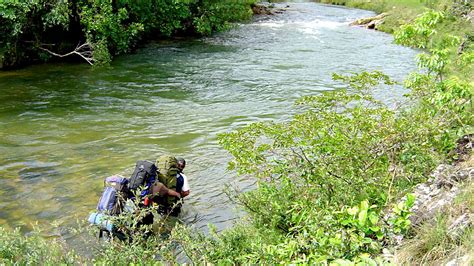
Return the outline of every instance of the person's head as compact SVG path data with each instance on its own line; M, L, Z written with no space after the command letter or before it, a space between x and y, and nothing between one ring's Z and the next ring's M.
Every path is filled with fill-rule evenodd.
M181 173L183 171L186 165L186 162L184 158L177 158L177 163L178 169Z

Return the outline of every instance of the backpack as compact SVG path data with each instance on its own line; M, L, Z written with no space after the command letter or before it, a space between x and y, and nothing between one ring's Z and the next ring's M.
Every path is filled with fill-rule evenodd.
M156 164L158 168L158 178L159 182L163 183L168 189L176 190L177 186L177 181L178 167L177 159L173 156L167 155L163 155L158 158ZM171 196L165 196L159 198L159 203L167 207L172 207L178 200L178 198Z
M100 198L97 206L97 210L101 213L107 213L111 215L116 215L121 213L127 197L128 195L128 179L121 176L109 176L104 181L104 190Z
M137 161L135 169L129 180L128 189L133 192L140 187L144 186L146 188L140 192L140 196L143 197L150 193L150 189L156 178L157 171L157 167L152 162L146 161Z

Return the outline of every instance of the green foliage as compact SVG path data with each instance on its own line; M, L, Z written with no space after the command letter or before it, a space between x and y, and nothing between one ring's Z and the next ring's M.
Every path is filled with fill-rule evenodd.
M395 39L398 44L401 44L419 48L427 48L431 39L432 35L436 33L435 27L439 23L446 17L443 12L431 10L424 13L415 19L415 22L412 24L408 24L404 25L397 31L394 34Z
M429 48L428 53L421 53L418 57L418 67L427 69L429 74L435 74L441 81L446 72L446 68L451 62L455 48L461 43L461 39L459 37L451 35L445 35L441 38L438 38L436 42L434 37L437 32L436 27L446 16L444 13L431 10L418 17L413 24L407 24L400 28L395 34L395 39L397 43L420 48Z
M390 196L386 193L395 181L404 180L415 183L421 175L412 163L426 163L418 167L432 167L437 160L429 143L423 145L431 132L424 132L419 128L409 127L413 123L423 123L424 116L398 117L395 111L388 108L368 94L368 90L379 82L390 85L392 84L388 77L378 72L364 73L346 77L335 75L335 80L342 80L349 83L349 89L324 93L320 95L305 97L299 100L298 104L304 106L308 111L298 115L289 123L257 123L220 137L221 144L235 157L230 166L243 174L251 174L264 179L268 179L271 187L261 184L263 192L274 195L283 194L278 204L289 205L294 195L306 197L309 202L318 200L318 205L328 205L351 204L367 198L374 198L376 203L382 203ZM271 203L258 202L251 207L266 206ZM288 194L279 192L278 189L293 191ZM264 198L274 199L273 195ZM254 197L248 197L247 203Z
M249 0L233 0L225 1L205 0L200 2L203 4L198 8L198 15L193 19L193 24L197 32L203 35L208 35L216 31L222 31L229 28L231 22L244 21L250 19L253 13L249 6L256 1Z
M149 0L134 2L127 0L116 1L116 8L123 8L127 10L129 14L129 20L142 24L144 27L144 31L148 33L158 33L165 36L170 36L178 30L184 29L187 20L189 20L191 16L191 1L167 0Z
M389 223L392 229L395 234L406 234L410 228L411 222L409 219L411 215L410 209L413 207L415 200L415 196L412 194L406 194L406 200L393 205L393 212L394 216L389 219Z
M55 37L45 34L53 29L58 34L67 29L69 25L70 10L67 1L43 0L26 1L8 0L0 1L0 23L3 27L0 27L0 57L2 57L1 66L12 66L20 64L31 57L38 53L36 46L43 42L48 44Z
M250 6L255 0L227 0L223 1L179 0L154 0L134 1L126 0L112 1L92 0L88 1L60 0L44 0L26 1L6 0L0 2L0 22L3 26L0 30L0 66L15 66L23 62L34 61L40 58L47 60L51 58L44 53L42 49L47 49L56 53L63 53L70 52L79 43L89 42L92 51L93 61L99 65L109 63L113 56L129 52L144 38L168 37L181 33L203 35L208 35L214 32L227 29L230 23L249 19L252 14Z
M0 264L13 265L25 265L29 264L40 265L74 265L78 264L93 265L128 265L132 263L138 263L150 265L176 264L176 252L177 242L167 237L165 233L169 232L176 225L166 217L161 217L157 212L157 207L135 209L135 212L124 213L117 217L108 217L124 236L122 241L118 237L104 235L105 238L98 239L98 227L89 225L85 226L81 223L76 227L69 230L69 235L74 236L76 245L82 245L77 249L81 252L74 251L60 236L55 238L47 237L39 227L35 227L33 232L26 235L18 229L10 230L0 227ZM156 223L152 226L139 225L142 218L150 213L154 214Z
M0 227L0 264L12 265L14 264L25 265L29 264L44 265L48 265L67 264L71 265L76 263L80 263L82 259L74 253L66 250L63 243L59 240L46 239L42 236L42 232L37 227L33 232L26 236L18 229L12 231Z
M218 263L256 264L260 263L279 264L300 263L321 264L347 262L357 263L383 261L379 259L375 260L374 254L380 254L382 243L390 242L397 229L389 221L397 221L401 224L408 224L408 214L399 215L392 212L390 220L386 220L386 215L378 210L377 206L371 205L365 200L355 206L339 209L333 208L322 210L315 209L289 213L295 223L294 227L290 233L284 234L277 233L268 226L257 227L253 224L244 223L237 225L231 229L218 234L211 230L211 237L207 237L202 234L180 229L172 238L181 240L188 256L194 261L202 261ZM410 203L402 203L404 211Z
M59 0L54 2L54 4L52 8L49 13L48 13L42 17L43 22L43 26L45 29L54 27L55 26L59 26L65 29L67 29L69 25L69 17L70 15L69 4L67 0Z
M116 10L113 10L112 1L105 1L100 0L85 2L81 5L81 23L84 27L86 39L97 47L94 47L99 50L99 53L94 53L95 60L106 63L110 60L110 56L106 54L106 47L111 55L119 54L127 52L132 43L143 30L144 29L142 24L137 22L127 23L129 18L127 8L120 8Z

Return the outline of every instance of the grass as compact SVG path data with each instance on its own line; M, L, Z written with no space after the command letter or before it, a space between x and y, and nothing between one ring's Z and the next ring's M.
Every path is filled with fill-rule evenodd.
M473 215L474 211L474 197L472 197L474 190L474 182L467 182L462 189L462 190L454 200L453 204L441 212L432 220L427 221L414 229L414 237L406 242L396 251L395 258L396 265L442 265L454 259L467 255L467 260L455 265L473 265L474 261L474 232L472 225L468 225L464 230L454 230L450 229L450 225L463 214ZM470 160L464 163L464 167L472 167L474 164L474 156L471 156Z
M471 226L461 234L454 234L449 230L449 226L452 220L449 214L439 214L434 220L425 223L416 229L416 236L403 245L401 249L397 251L395 262L398 265L438 265L446 263L453 259L459 258L467 254L473 254L473 249L472 244L474 240L474 232ZM474 257L469 260L473 262Z

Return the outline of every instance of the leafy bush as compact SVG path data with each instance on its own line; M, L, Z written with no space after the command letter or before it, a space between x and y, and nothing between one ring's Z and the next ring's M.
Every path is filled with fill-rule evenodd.
M253 14L250 6L256 1L248 0L231 0L227 1L205 0L201 1L202 5L198 7L197 16L193 19L193 24L197 32L204 35L208 35L216 31L222 31L229 28L231 22L244 21L249 19Z
M115 1L109 0L105 1L97 0L86 1L66 0L55 1L51 0L19 1L8 0L0 2L0 22L3 26L0 30L0 67L18 66L22 63L33 62L41 58L48 60L52 54L65 54L71 51L80 43L88 43L92 51L86 51L87 57L92 54L92 61L99 65L108 63L116 55L129 52L144 38L166 37L181 33L203 35L208 35L214 32L227 29L231 22L246 20L250 18L252 14L250 7L254 0L227 0L223 1L199 0L153 0L135 1L125 0Z
M82 262L81 258L72 252L66 250L63 243L58 240L50 240L44 238L41 231L37 227L33 232L26 236L17 229L13 231L0 227L0 264L5 264L9 265L18 264L22 265L33 264L41 265L48 264L71 264Z
M30 1L22 1L6 0L0 2L0 23L3 27L0 27L0 56L2 59L0 62L0 67L5 67L17 65L31 59L38 53L37 47L41 40L45 43L51 43L58 36L51 36L48 32L55 31L59 35L63 34L68 28L70 22L69 17L71 12L67 1L40 0Z
M412 186L424 180L434 166L446 159L457 138L468 130L472 120L472 83L451 75L444 70L453 62L443 53L444 49L451 50L458 42L456 37L448 36L420 60L421 73L413 73L405 84L412 92L407 97L411 102L398 110L390 109L372 96L371 90L380 86L390 86L394 83L385 75L379 72L364 72L348 76L334 74L333 79L347 84L346 89L305 97L296 102L303 109L289 121L278 123L255 123L230 133L219 135L220 142L234 158L228 166L241 174L258 177L257 189L244 193L235 193L234 197L248 211L248 219L245 224L210 238L198 236L187 242L188 248L213 263L295 263L372 264L383 262L378 256L383 248L391 243L395 235L407 233L410 228L409 210L415 198L408 196L406 202L393 205L392 201L409 191ZM410 42L412 38L419 38L424 47L432 47L435 29L442 14L429 12L416 22L425 25L419 34L413 31L418 25L402 29L397 38ZM212 248L202 249L198 247L204 242Z
M391 110L368 93L369 89L380 81L391 86L392 82L380 72L364 73L347 77L335 75L335 80L344 80L350 84L349 89L329 92L316 96L305 97L297 102L308 110L294 117L293 121L286 123L261 123L253 124L237 131L221 136L221 143L234 157L230 168L236 168L239 173L254 175L269 181L261 185L263 192L274 195L267 198L272 199L283 189L294 192L281 195L281 202L293 202L292 197L304 197L322 206L339 206L344 203L349 205L371 197L377 205L384 202L398 192L396 188L404 189L396 184L419 182L425 171L419 169L430 169L440 160L432 150L440 148L425 140L432 138L434 125L432 120L426 121L426 114L422 113L415 115L399 115L401 111ZM252 204L251 208L266 208L267 204L259 203ZM244 203L251 203L253 196L244 199ZM416 123L421 127L411 127Z

